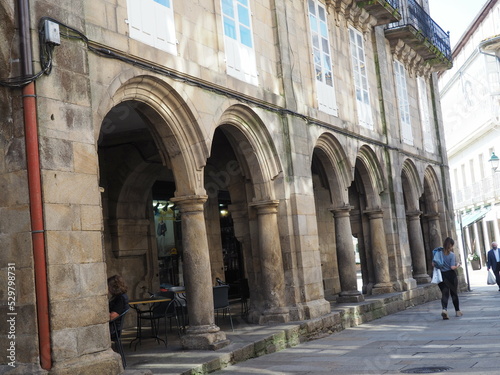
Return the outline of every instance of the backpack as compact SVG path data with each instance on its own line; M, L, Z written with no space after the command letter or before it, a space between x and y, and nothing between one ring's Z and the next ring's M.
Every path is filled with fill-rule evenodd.
M441 269L442 268L444 264L443 255L443 247L439 247L433 250L433 257L432 261L435 268Z

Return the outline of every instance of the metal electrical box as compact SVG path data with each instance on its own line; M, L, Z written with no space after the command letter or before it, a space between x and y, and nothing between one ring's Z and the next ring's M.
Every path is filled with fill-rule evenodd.
M48 43L54 45L60 45L60 39L59 24L49 20L45 20L44 24L45 32L45 37L46 43Z

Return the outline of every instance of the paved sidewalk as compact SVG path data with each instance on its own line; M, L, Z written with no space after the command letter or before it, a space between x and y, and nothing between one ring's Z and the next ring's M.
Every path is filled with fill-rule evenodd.
M440 301L435 301L414 307L353 328L276 353L243 362L214 373L219 374L251 375L260 374L272 375L305 374L317 375L328 374L399 374L418 369L436 370L441 369L447 374L500 374L500 351L498 347L498 336L500 332L500 293L497 286L486 286L486 269L469 272L472 291L460 294L460 307L464 314L460 319L451 314L449 320L442 321ZM448 308L453 312L451 299ZM438 373L421 371L412 373Z
M235 333L229 330L221 323L232 344L218 351L183 351L174 335L169 335L168 351L163 345L158 345L151 339L141 345L136 352L127 347L127 375L144 374L204 374L222 368L240 356L243 361L212 373L217 374L261 374L272 375L305 374L399 374L406 370L424 367L436 367L449 368L445 374L500 374L500 352L496 346L500 329L500 293L497 286L486 286L486 268L476 271L469 270L471 292L460 293L460 305L465 316L458 318L451 314L449 321L443 321L440 315L441 309L439 301L430 302L335 333L288 348L275 347L275 353L262 355L245 361L246 350L253 350L262 343L263 347L268 340L279 343L276 338L299 327L297 323L268 327L245 324L241 319L235 322ZM448 308L452 312L453 308L450 300Z

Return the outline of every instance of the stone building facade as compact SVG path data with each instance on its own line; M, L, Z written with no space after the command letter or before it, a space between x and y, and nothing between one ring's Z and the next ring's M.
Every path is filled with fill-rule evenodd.
M118 273L126 278L131 299L142 297L166 284L184 284L188 299L190 324L182 344L187 348L209 348L226 338L214 321L212 291L216 278L228 279L235 258L236 281L247 280L250 291L248 320L258 324L310 319L330 313L332 303L364 300L363 296L413 290L429 281L431 250L453 231L453 211L435 72L452 67L448 38L425 12L429 5L415 1L293 0L206 0L194 2L170 0L43 1L9 0L0 4L0 31L5 37L0 45L1 81L0 235L3 273L15 272L16 312L16 371L68 373L120 373L120 360L109 347L106 277ZM2 312L9 308L8 288L2 284ZM358 288L357 263L363 284Z
M444 118L444 126L447 142L447 150L449 161L452 192L458 225L457 237L463 237L464 251L471 262L476 256L478 263L475 267L486 266L487 252L491 247L491 242L500 240L500 184L497 173L500 169L494 169L499 165L489 165L492 154L499 155L498 145L500 138L497 131L500 124L500 3L496 0L490 0L485 3L461 37L452 52L454 67L439 76L440 93Z

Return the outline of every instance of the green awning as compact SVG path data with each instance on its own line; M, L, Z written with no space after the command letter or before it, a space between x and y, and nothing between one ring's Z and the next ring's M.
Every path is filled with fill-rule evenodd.
M461 217L462 224L462 228L470 225L483 218L491 209L491 207L483 207L483 208L469 212Z

